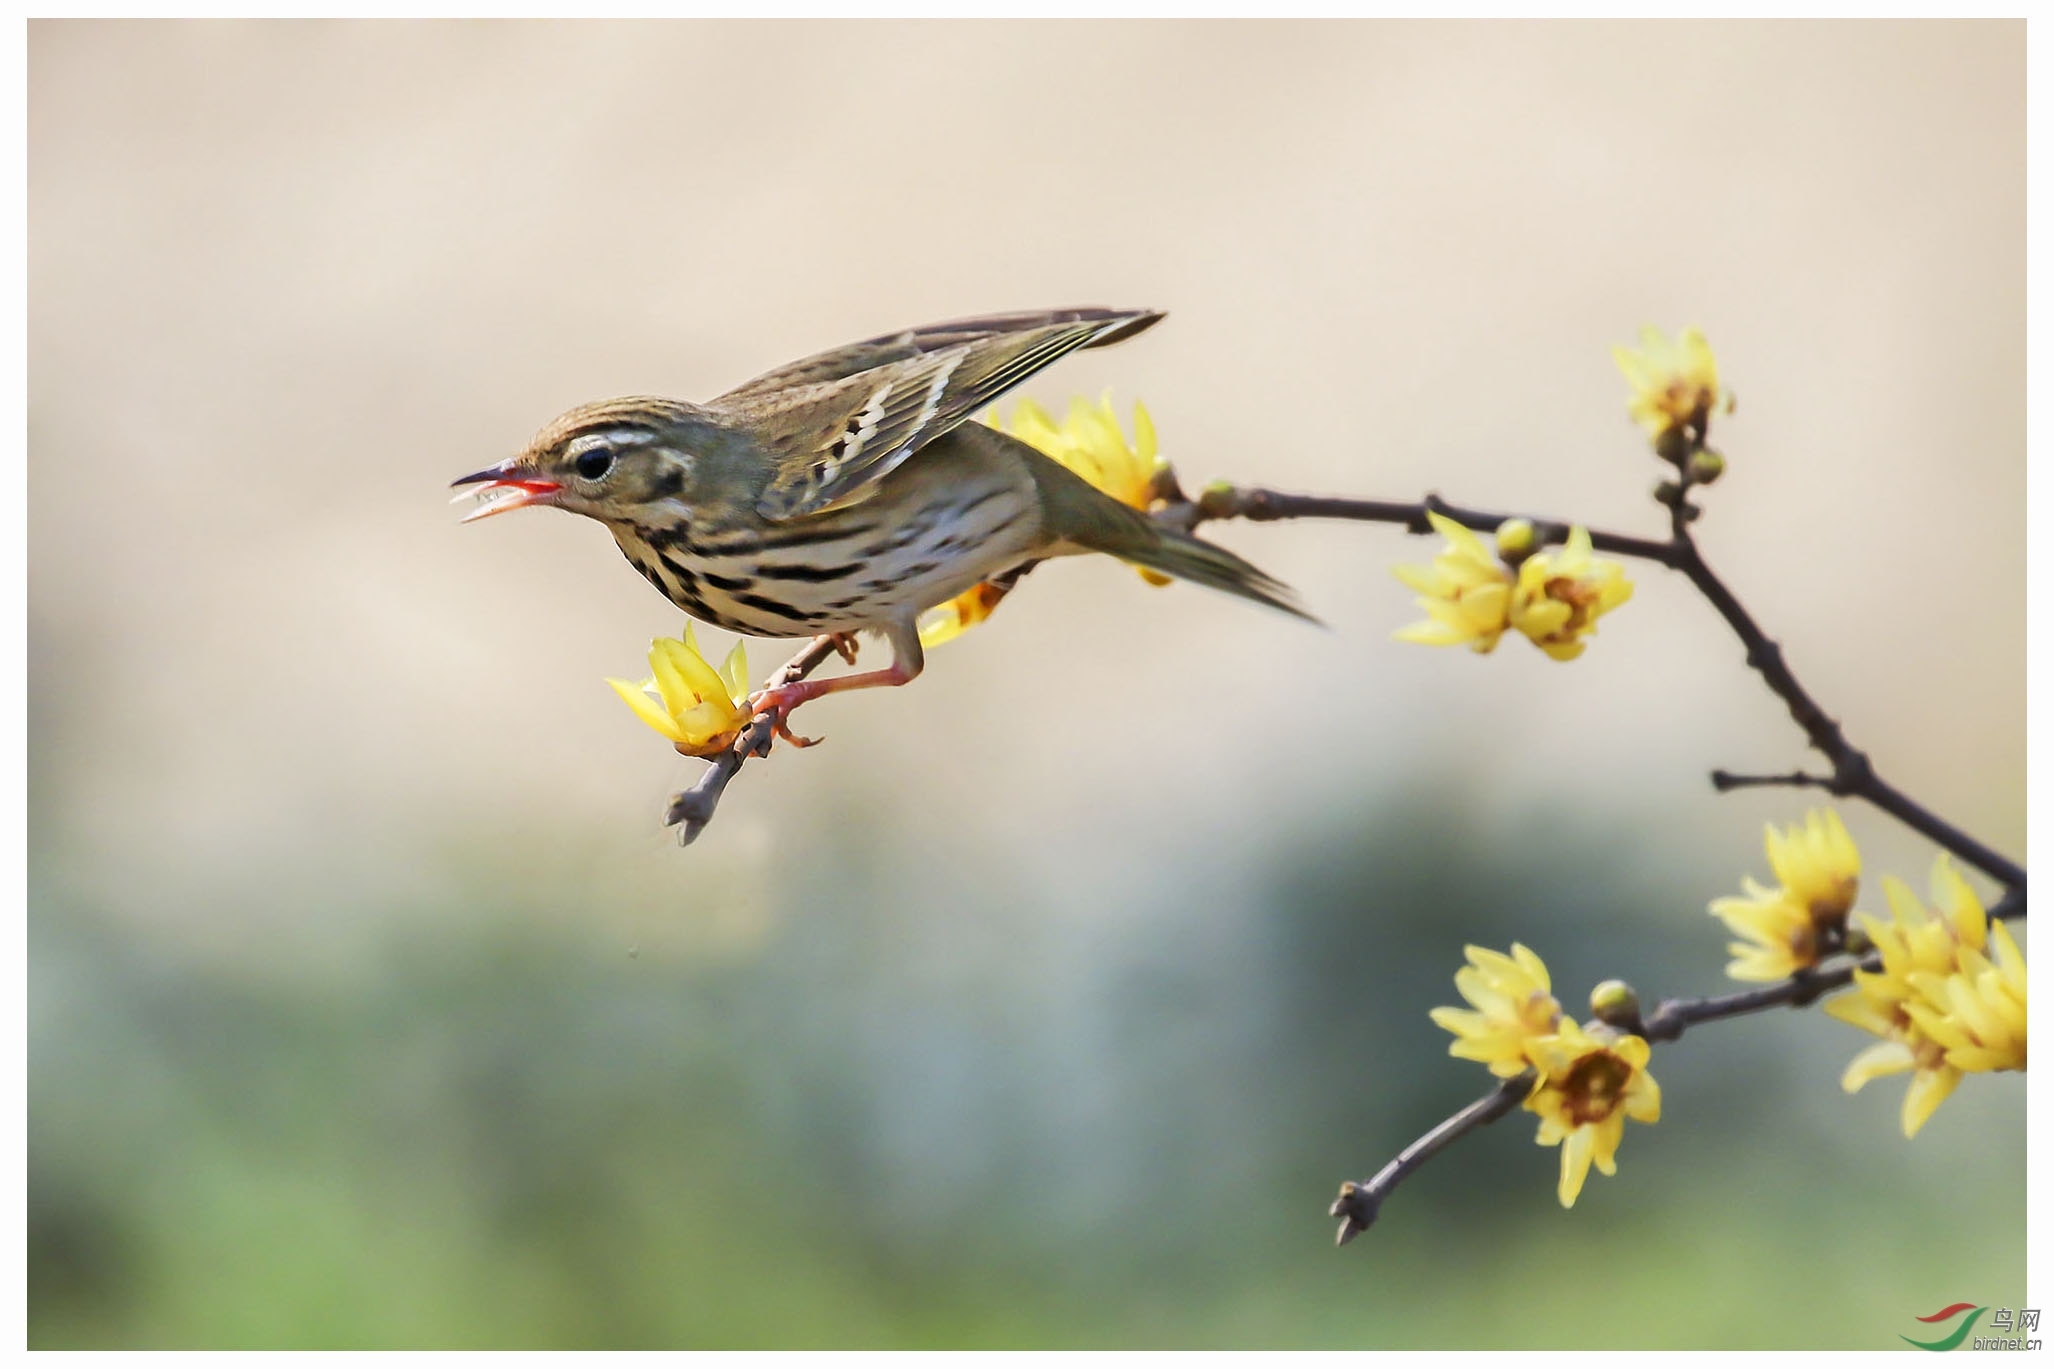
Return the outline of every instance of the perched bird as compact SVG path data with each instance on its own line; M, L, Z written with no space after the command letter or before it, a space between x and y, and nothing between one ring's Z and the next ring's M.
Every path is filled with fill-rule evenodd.
M753 712L774 714L781 731L792 707L825 693L910 682L924 666L915 620L922 611L1033 560L1096 551L1306 617L1287 587L1221 547L1160 526L1028 445L969 417L1071 351L1125 341L1164 317L1156 311L1081 308L989 316L924 326L851 344L770 371L705 404L637 396L583 405L556 418L517 456L452 483L478 487L481 503L464 522L533 504L557 507L604 522L630 563L689 617L740 633L774 638L874 630L890 641L895 659L887 669L787 684L755 695Z

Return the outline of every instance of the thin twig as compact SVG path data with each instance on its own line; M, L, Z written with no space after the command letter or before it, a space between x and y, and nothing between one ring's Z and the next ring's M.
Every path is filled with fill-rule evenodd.
M728 749L712 759L696 783L672 798L665 813L664 824L680 826L680 845L691 845L711 819L727 785L749 757L769 755L775 731L775 716L766 712L745 726ZM840 651L840 639L833 635L817 636L766 681L767 688L803 680Z
M1382 1202L1397 1185L1445 1147L1479 1127L1495 1121L1512 1111L1530 1091L1535 1077L1531 1070L1501 1083L1495 1090L1460 1110L1409 1145L1371 1179L1362 1183L1344 1182L1329 1214L1343 1219L1336 1238L1336 1245L1345 1245L1374 1222Z
M1856 971L1873 972L1881 967L1880 952L1871 951L1826 965L1807 968L1784 980L1758 988L1710 997L1665 999L1642 1020L1619 1025L1652 1043L1677 1041L1691 1027L1782 1007L1803 1007L1851 982ZM1369 1181L1344 1183L1328 1214L1342 1219L1336 1243L1344 1245L1373 1224L1384 1201L1397 1186L1435 1154L1468 1133L1507 1115L1531 1090L1534 1078L1532 1071L1510 1080L1446 1119L1406 1147ZM1991 920L2000 921L2025 915L2026 897L2023 887L2009 890L1987 912Z
M1674 526L1674 539L1682 554L1676 565L1713 606L1747 648L1747 662L1783 701L1812 746L1832 764L1835 793L1860 797L1986 873L2008 889L2022 889L2027 882L2024 868L1968 835L1892 785L1877 773L1867 754L1848 742L1839 724L1806 691L1787 664L1781 647L1764 633L1732 591L1709 569L1685 523L1680 517Z
M1779 774L1738 774L1721 769L1714 769L1710 777L1714 788L1721 793L1743 788L1764 787L1816 788L1840 794L1839 781L1832 776L1821 776L1800 770Z

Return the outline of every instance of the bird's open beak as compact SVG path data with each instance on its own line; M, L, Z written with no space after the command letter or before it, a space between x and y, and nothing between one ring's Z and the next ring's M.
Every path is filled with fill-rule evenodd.
M522 507L553 502L551 497L562 487L557 482L511 476L504 473L509 462L462 477L452 482L453 489L477 485L477 489L463 489L452 502L475 497L479 505L458 521L466 523Z

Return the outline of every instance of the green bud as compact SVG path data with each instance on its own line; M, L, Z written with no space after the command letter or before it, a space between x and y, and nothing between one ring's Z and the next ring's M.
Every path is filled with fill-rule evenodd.
M1501 523L1496 532L1496 546L1499 556L1509 565L1516 565L1531 555L1535 548L1536 536L1533 524L1525 518L1513 518Z
M1692 444L1690 436L1683 426L1666 428L1654 441L1654 449L1659 457L1673 465L1681 465L1690 453Z
M1726 461L1722 455L1710 449L1702 449L1691 457L1686 470L1688 478L1695 484L1708 485L1717 481L1726 469Z
M1211 481L1201 489L1196 502L1201 511L1211 517L1224 516L1232 510L1237 494L1236 486L1230 481L1222 479Z
M1681 487L1677 482L1664 480L1653 487L1653 496L1656 501L1666 505L1674 505L1681 496Z
M1590 1008L1600 1021L1623 1030L1636 1031L1640 1024L1640 1004L1636 992L1622 980L1612 979L1601 983L1592 990L1590 997Z

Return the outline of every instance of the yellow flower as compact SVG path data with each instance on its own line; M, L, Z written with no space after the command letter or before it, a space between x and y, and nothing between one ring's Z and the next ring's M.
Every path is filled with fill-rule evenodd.
M1415 603L1429 614L1428 619L1397 630L1394 640L1430 645L1466 644L1479 653L1491 652L1508 625L1513 573L1492 555L1475 533L1437 512L1426 514L1433 528L1446 538L1448 545L1429 566L1401 565L1393 568L1397 579L1422 595Z
M918 619L919 638L922 646L930 649L951 640L989 617L1006 592L988 582L982 582L942 605L926 610Z
M1034 400L1023 398L1016 404L1010 422L1001 420L996 405L983 416L983 423L1029 444L1122 503L1146 513L1155 501L1154 482L1157 471L1167 465L1158 458L1158 438L1151 418L1139 400L1134 404L1134 443L1129 446L1107 392L1096 407L1081 397L1073 397L1067 417L1060 425ZM946 603L926 610L918 621L921 644L929 649L951 640L988 618L1006 591L983 582ZM1152 586L1171 584L1171 577L1137 565L1136 572Z
M2026 1068L2026 965L2006 927L1991 924L1978 899L1944 855L1936 861L1930 884L1934 909L1929 911L1901 881L1886 878L1883 885L1894 916L1889 924L1864 914L1861 923L1882 957L1881 970L1855 972L1855 992L1827 1001L1826 1012L1883 1039L1856 1056L1842 1077L1843 1088L1854 1093L1875 1077L1911 1071L1914 1076L1904 1101L1901 1121L1906 1137L1914 1136L1967 1072Z
M1947 1065L1964 1073L2025 1069L2027 1060L2026 979L2024 958L2003 923L1992 923L1989 931L1995 959L1966 946L1957 949L1957 970L1948 976L1914 974L1911 981L1917 995L1905 1003L1905 1011L1918 1033L1944 1049Z
M1536 1143L1562 1147L1558 1197L1565 1209L1574 1205L1592 1164L1608 1176L1616 1173L1616 1156L1626 1117L1648 1124L1660 1118L1660 1089L1646 1069L1650 1047L1640 1036L1615 1034L1606 1028L1595 1034L1566 1019L1558 1033L1533 1043L1533 1057L1540 1074L1524 1106L1541 1117Z
M1735 958L1727 973L1737 980L1760 982L1781 980L1843 946L1845 922L1855 900L1860 874L1860 855L1836 812L1813 809L1802 823L1780 833L1772 824L1765 829L1765 853L1779 885L1766 889L1750 878L1743 878L1744 897L1720 897L1709 908L1740 940L1728 945Z
M606 680L641 719L687 755L710 755L725 749L749 721L747 664L744 646L739 640L717 672L700 653L689 622L682 639L654 639L648 655L653 677L636 684L615 677Z
M1020 399L1009 423L1000 423L995 406L984 422L1028 443L1119 501L1146 513L1155 500L1154 483L1157 470L1167 463L1159 461L1157 433L1145 407L1138 400L1134 407L1134 442L1129 446L1107 391L1095 407L1079 396L1072 399L1067 415L1060 426L1034 400ZM1171 578L1137 566L1136 571L1152 585L1167 585Z
M1595 557L1587 529L1573 526L1563 547L1533 554L1520 563L1508 611L1509 622L1555 660L1572 660L1584 651L1583 637L1596 631L1596 620L1631 597L1633 589L1620 564Z
M1703 333L1695 327L1686 327L1673 341L1652 325L1642 328L1638 350L1620 346L1613 349L1614 360L1633 391L1628 403L1629 413L1658 445L1668 433L1688 426L1702 439L1712 410L1722 400L1716 361Z
M1539 956L1515 942L1510 956L1472 945L1464 948L1469 965L1456 972L1455 985L1473 1009L1438 1007L1430 1012L1433 1022L1457 1036L1448 1049L1451 1055L1485 1063L1493 1074L1509 1079L1530 1067L1529 1048L1534 1041L1554 1033L1562 1017L1558 1001L1551 995L1549 973Z

